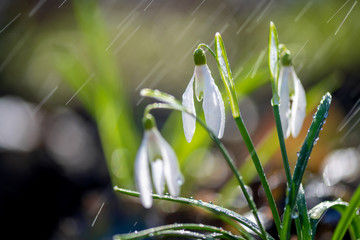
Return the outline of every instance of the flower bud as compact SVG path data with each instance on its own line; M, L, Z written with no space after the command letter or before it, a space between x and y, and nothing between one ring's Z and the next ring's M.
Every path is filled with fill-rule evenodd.
M206 64L206 59L204 50L200 48L199 48L194 51L194 59L195 65L202 65Z
M281 44L280 47L280 60L282 65L284 66L288 66L292 65L292 61L291 52L284 46L286 45Z
M142 120L144 129L147 130L154 128L156 128L156 122L153 116L149 113L145 114Z

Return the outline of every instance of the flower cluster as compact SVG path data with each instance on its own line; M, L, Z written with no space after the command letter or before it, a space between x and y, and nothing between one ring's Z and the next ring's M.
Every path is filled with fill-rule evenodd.
M178 196L183 182L183 178L180 171L176 155L174 151L161 135L157 128L153 116L146 110L143 120L143 124L145 131L143 139L135 160L135 177L137 188L140 193L141 204L146 208L152 207L152 184L159 195L163 195L165 188L165 181L170 195L174 196ZM205 53L202 48L197 48L194 53L195 68L191 79L185 91L182 96L182 106L171 96L170 101L168 96L157 96L160 100L164 100L167 104L177 110L181 109L182 113L183 127L186 140L191 142L195 132L196 124L196 110L194 98L201 101L207 127L219 138L223 136L225 124L225 110L222 96L212 76L209 68L206 63ZM279 77L276 92L279 96L280 100L279 110L281 123L283 132L287 139L290 135L296 137L301 129L306 113L306 97L304 89L299 79L296 74L291 60L290 53L284 46L281 46Z

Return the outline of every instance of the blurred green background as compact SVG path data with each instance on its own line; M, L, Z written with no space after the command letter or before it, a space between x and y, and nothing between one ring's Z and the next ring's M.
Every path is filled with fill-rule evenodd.
M310 207L322 200L342 197L346 200L359 182L360 164L359 150L360 48L360 5L355 1L288 1L183 0L101 1L71 0L5 1L0 2L0 133L1 161L0 206L8 223L3 234L15 234L17 229L25 228L29 235L44 239L106 239L116 233L133 231L167 222L217 221L199 212L195 218L189 214L189 208L179 209L178 205L156 203L152 210L145 211L135 198L113 195L112 185L134 189L133 163L142 135L141 120L144 107L153 100L140 98L139 93L142 88L155 88L171 94L180 99L192 75L194 67L192 55L194 49L200 42L212 46L215 33L220 32L225 43L240 101L240 110L268 174L270 184L281 211L285 182L270 103L271 91L267 61L268 22L273 21L277 27L280 40L292 51L295 69L307 92L308 114L299 138L286 140L291 167L295 164L296 156L322 95L329 91L334 98L329 117L309 162L305 188ZM178 155L185 181L181 195L214 202L244 213L248 210L226 164L217 150L210 147L210 140L206 133L198 126L192 144L186 143L182 130L181 115L164 110L154 111L159 127ZM253 191L254 197L263 214L264 221L271 227L267 206L246 149L228 113L224 140L245 179ZM208 63L216 81L223 90L214 59L208 53ZM330 221L319 239L326 239L327 230L334 224ZM98 209L102 209L95 224ZM36 225L46 223L42 228Z

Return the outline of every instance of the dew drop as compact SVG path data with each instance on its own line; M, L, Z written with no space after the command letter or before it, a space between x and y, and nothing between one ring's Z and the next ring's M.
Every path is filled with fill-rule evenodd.
M292 218L295 219L299 217L299 215L298 211L295 210L292 214Z
M180 187L183 183L183 181L182 177L179 177L177 181L177 183Z
M314 142L314 145L316 145L319 139L319 137L317 137Z

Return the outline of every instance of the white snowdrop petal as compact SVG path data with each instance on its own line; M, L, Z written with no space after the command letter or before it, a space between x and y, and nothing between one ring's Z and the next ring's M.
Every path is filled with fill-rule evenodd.
M144 137L141 144L136 157L135 162L135 180L137 188L140 193L140 198L142 205L146 208L150 208L152 205L152 188L149 169L148 157L147 150L148 140L148 136L147 132L145 132Z
M164 167L164 174L167 185L170 195L174 196L178 196L180 192L180 186L182 185L183 179L182 175L179 169L178 161L175 153L171 146L166 142L160 134L158 131L157 134L158 140L160 144L160 150L161 150Z
M210 71L206 64L207 71L204 78L204 94L203 107L205 118L206 123L209 128L215 133L218 138L220 138L223 136L225 124L225 113L224 104L220 92L218 88L215 84Z
M293 72L294 84L295 89L294 90L295 92L292 105L291 114L291 131L293 138L297 137L302 127L304 119L305 119L306 115L306 96L305 91L302 85L295 72Z
M194 80L195 75L193 75L183 95L182 96L182 105L192 113L195 115L196 114L195 110L194 101L194 92L193 88ZM182 117L184 133L187 142L191 142L192 139L195 131L196 125L196 119L192 116L186 112L182 112Z
M206 69L207 65L206 64L204 65L196 65L195 68L194 72L195 76L195 94L198 101L200 101L203 99L204 89L204 74L206 73Z
M279 89L278 93L280 98L280 104L279 109L281 122L282 126L282 130L285 138L288 138L290 134L290 126L289 122L290 114L290 94L289 85L288 83L291 77L291 72L289 67L283 67L280 69L279 78L279 83L278 85Z
M162 195L164 191L164 165L162 160L160 159L156 159L156 160L151 162L152 177L156 192L160 195Z

